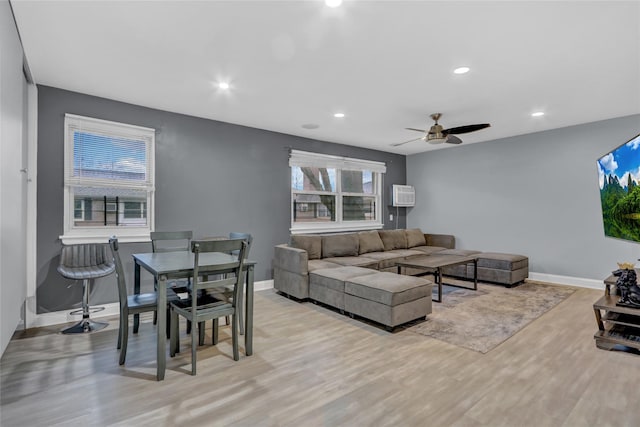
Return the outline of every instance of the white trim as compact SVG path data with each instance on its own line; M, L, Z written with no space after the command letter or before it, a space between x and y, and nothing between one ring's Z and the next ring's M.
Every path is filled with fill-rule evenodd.
M605 288L603 280L599 280L575 277L542 273L530 272L529 275L529 279L543 282L547 282L556 284L574 286L584 288L602 290Z
M66 310L39 314L35 315L27 325L27 328L41 327L62 324L81 320L81 314L77 315L69 315L70 311L74 310L72 307ZM104 307L105 309L99 312L91 313L90 317L93 319L112 316L119 316L119 303L115 302L116 303L98 304L90 306L92 307ZM255 281L254 284L254 293L260 291L268 290L273 288L273 280Z
M29 328L37 317L37 303L36 299L37 289L37 212L37 173L38 125L38 90L36 85L32 83L27 85L28 109L27 123L28 141L28 149L27 199L26 260L26 299L24 305L24 312L22 320L22 327Z
M386 173L386 164L382 162L358 159L340 156L315 153L296 150L290 150L289 166L301 166L321 168L333 168L349 170L369 170L376 173Z
M272 278L271 280L267 280L254 282L254 292L255 292L272 289L274 288L274 281Z
M147 242L150 238L150 232L154 230L155 218L155 129L140 126L69 114L65 114L64 127L64 184L63 201L64 205L63 220L63 235L59 236L63 244L100 243L106 243L111 236L116 235L121 242ZM79 177L73 177L74 154L73 145L73 133L79 130L102 135L129 138L145 141L146 155L146 182L124 182L102 179ZM137 189L146 192L147 214L147 224L143 226L75 227L73 187L80 186L86 186L105 187L123 189Z
M83 234L74 234L72 233L60 236L59 237L64 245L96 243L108 243L109 238L115 235L120 243L128 243L149 242L151 241L149 232L140 232L139 229L132 227L130 231L123 227L118 228L103 228L99 230L93 229L87 229Z

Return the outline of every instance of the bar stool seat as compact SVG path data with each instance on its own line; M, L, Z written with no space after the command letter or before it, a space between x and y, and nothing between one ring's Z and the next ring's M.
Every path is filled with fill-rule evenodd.
M105 322L96 322L90 319L90 313L104 309L103 307L90 309L89 304L90 284L93 279L106 276L112 274L115 270L115 265L112 258L107 255L107 247L103 244L81 244L63 246L59 265L57 270L63 277L73 280L83 280L83 294L82 309L72 311L71 314L77 314L82 313L83 317L81 321L74 325L62 331L62 333L67 334L82 333L96 331L105 327L109 324Z

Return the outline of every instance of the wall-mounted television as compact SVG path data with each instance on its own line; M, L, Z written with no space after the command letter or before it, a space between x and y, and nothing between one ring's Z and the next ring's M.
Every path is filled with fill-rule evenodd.
M640 134L639 134L597 160L599 179L600 195L605 236L638 242L640 242Z

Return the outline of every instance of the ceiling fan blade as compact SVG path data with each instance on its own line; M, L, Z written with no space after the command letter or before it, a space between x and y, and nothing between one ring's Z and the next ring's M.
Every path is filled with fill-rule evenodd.
M391 146L397 147L405 144L419 140L423 140L426 138L422 137L419 137L421 138L416 138L411 140L405 141L404 142L391 144Z
M427 131L425 130L413 128L406 128L404 129L409 130L416 131L426 133Z
M446 143L455 144L461 144L463 141L459 138L453 135L449 134L449 136L448 134L445 141Z
M490 127L490 124L486 123L484 124L476 124L457 127L452 128L443 130L443 134L447 135L448 134L461 134L468 133L476 131Z

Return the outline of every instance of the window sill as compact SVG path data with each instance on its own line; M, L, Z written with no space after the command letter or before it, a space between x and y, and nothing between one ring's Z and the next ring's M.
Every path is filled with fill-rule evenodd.
M383 223L372 223L347 224L325 225L319 226L310 224L300 225L290 228L290 232L292 235L299 234L329 233L338 232L353 232L370 230L383 229Z
M115 235L120 243L150 242L150 233L148 230L144 231L130 231L126 233L122 232L125 230L101 230L101 232L85 233L72 233L59 236L60 239L64 245L80 244L99 243L106 244L111 237Z

